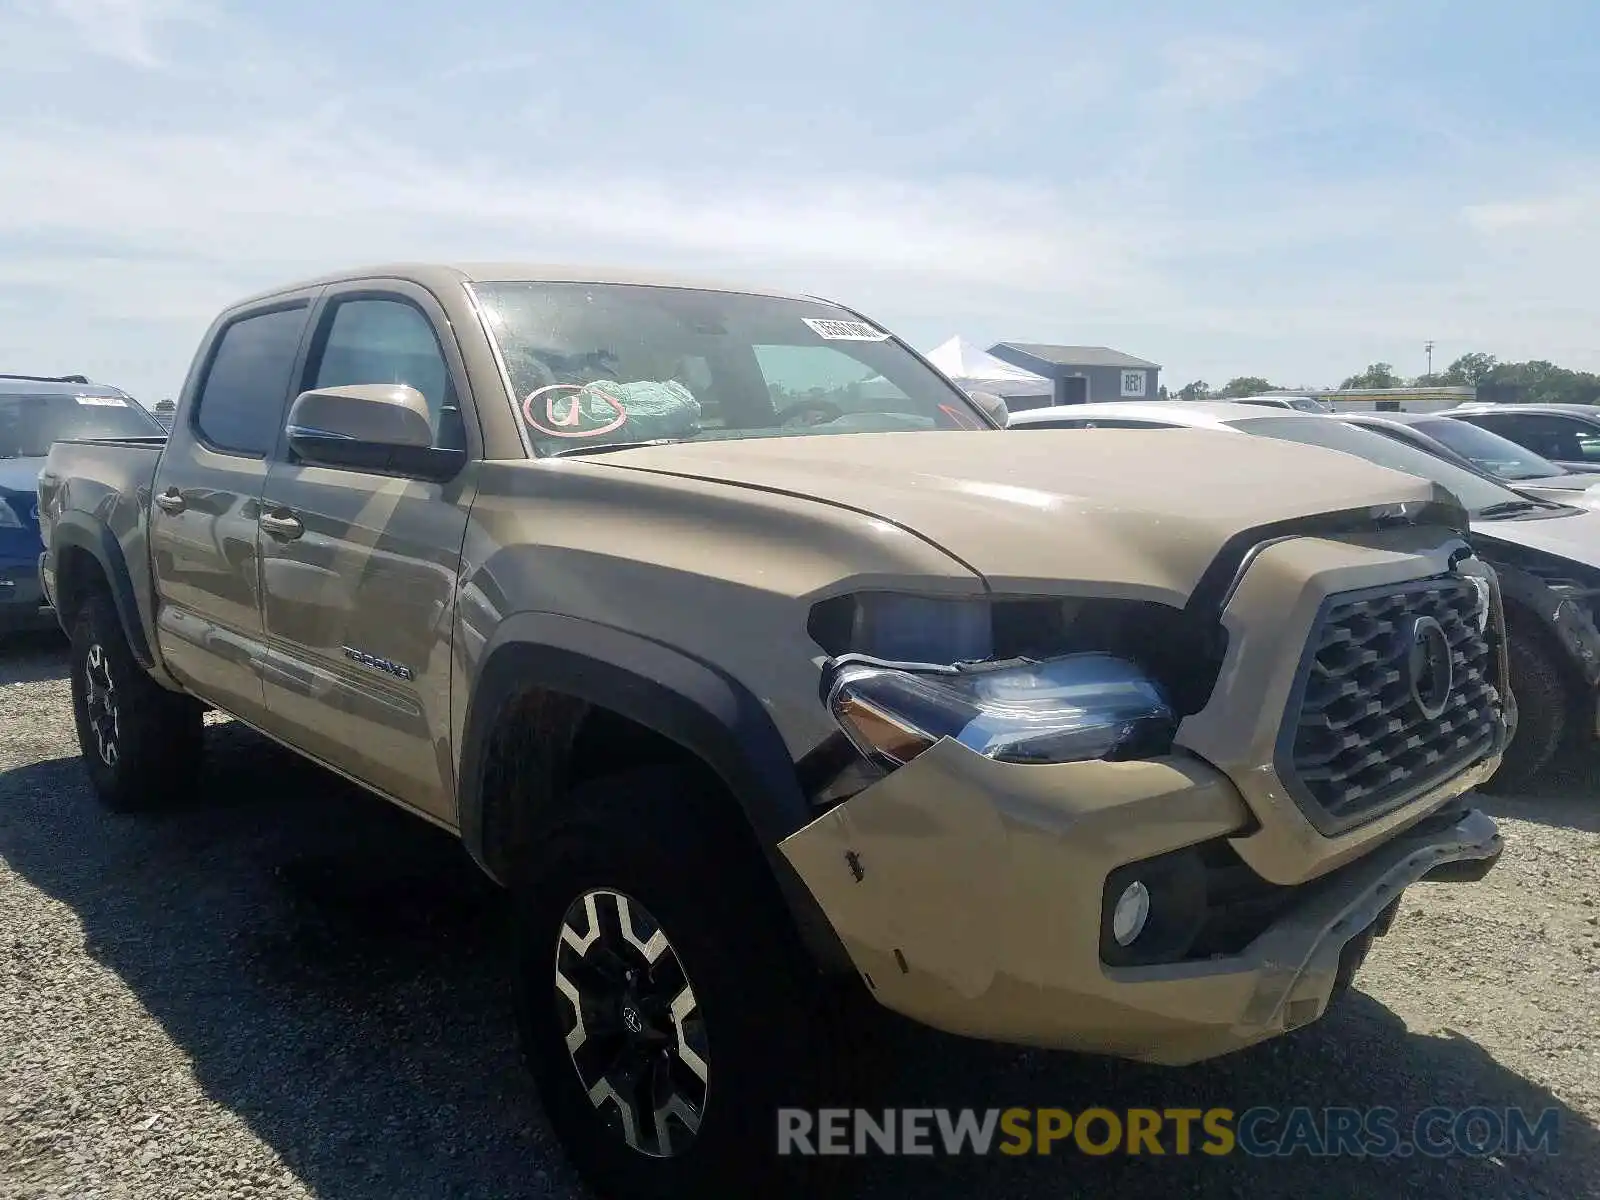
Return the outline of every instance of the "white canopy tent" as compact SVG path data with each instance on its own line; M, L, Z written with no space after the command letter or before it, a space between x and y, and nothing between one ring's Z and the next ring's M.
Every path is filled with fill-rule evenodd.
M1054 385L1051 380L993 356L958 335L927 353L926 357L934 366L960 387L968 391L987 391L1005 398L1054 398Z

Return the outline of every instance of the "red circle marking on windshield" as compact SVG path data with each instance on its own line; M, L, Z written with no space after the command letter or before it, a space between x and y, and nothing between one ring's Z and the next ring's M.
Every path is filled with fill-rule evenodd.
M556 438L579 439L595 437L617 430L628 420L628 413L619 399L595 384L551 384L529 393L523 401L522 410L525 421L539 433ZM580 400L584 391L605 401L617 415L612 421L602 426L589 429L573 429L582 419ZM561 392L571 392L570 404L565 414L558 417L555 406ZM544 422L534 415L535 403L540 397L544 397Z

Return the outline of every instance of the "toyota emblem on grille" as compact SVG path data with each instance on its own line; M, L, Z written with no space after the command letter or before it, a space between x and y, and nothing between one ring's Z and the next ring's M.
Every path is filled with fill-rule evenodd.
M1428 720L1439 717L1448 703L1453 685L1453 657L1447 635L1437 620L1429 616L1418 616L1410 623L1405 668L1411 697Z

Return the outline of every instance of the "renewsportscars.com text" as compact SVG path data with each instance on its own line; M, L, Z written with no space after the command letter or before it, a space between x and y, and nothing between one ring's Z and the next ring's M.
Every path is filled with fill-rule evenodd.
M1428 1108L1408 1117L1391 1108L1196 1108L1068 1109L1022 1107L1005 1109L778 1110L779 1155L1040 1155L1061 1154L1290 1157L1488 1157L1559 1153L1559 1111L1551 1108L1535 1113L1518 1108Z

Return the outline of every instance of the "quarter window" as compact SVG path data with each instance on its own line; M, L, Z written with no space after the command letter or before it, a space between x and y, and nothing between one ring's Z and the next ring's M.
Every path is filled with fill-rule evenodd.
M224 328L197 397L195 427L203 442L222 452L264 458L275 444L287 403L293 370L306 318L304 305L243 317Z

